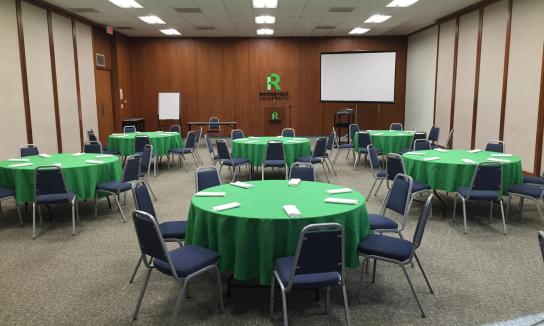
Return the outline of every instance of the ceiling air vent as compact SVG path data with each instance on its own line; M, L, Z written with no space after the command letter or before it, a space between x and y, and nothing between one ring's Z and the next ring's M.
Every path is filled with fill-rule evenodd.
M332 30L336 28L336 26L326 25L319 25L314 28L317 30Z
M87 13L99 13L101 12L96 9L92 8L69 8L69 10L73 12L82 14Z
M357 8L353 7L330 7L329 10L329 12L342 13L347 13L352 12Z
M203 30L201 31L210 30L214 30L216 29L212 26L195 26L193 27L197 30Z
M106 66L106 62L104 54L97 53L96 56L96 66L100 67L104 67Z
M202 12L200 8L175 8L176 11L180 13L200 13Z

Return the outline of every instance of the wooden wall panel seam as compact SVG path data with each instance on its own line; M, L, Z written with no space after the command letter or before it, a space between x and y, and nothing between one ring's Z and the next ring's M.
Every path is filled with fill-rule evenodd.
M539 100L538 115L536 132L535 151L534 174L540 175L541 171L542 151L544 131L544 45L543 43L542 55L541 68L540 89Z
M471 145L471 149L475 148L477 118L478 104L479 81L480 73L481 54L483 26L484 12L483 6L479 11L478 37L477 44L476 62L475 73L475 80L473 98L473 109L472 124Z
M453 129L454 124L455 110L455 105L456 85L457 71L458 51L459 29L460 22L460 18L458 16L456 19L455 35L454 46L454 56L453 69L452 92L451 102L450 123L450 130Z
M23 95L25 115L26 129L27 139L27 143L33 143L32 126L31 117L29 96L28 79L26 63L26 56L24 39L23 26L22 15L21 0L15 0L16 5L17 27L18 31L19 49L21 70L23 91Z
M72 30L72 34L74 54L75 73L76 83L77 98L78 120L80 140L81 149L83 149L84 142L83 133L82 113L81 100L80 84L79 75L79 67L77 47L77 42L76 29L75 20L71 18Z
M61 135L60 114L59 108L58 87L56 72L56 62L55 55L54 40L51 11L48 9L46 10L47 20L49 41L50 59L51 64L52 80L53 96L54 104L55 124L56 128L57 148L59 153L62 153L62 139Z
M506 32L505 49L503 72L502 90L501 103L500 118L499 137L500 141L504 139L505 114L506 110L506 102L508 78L509 60L510 46L512 18L513 0L508 0L508 15Z

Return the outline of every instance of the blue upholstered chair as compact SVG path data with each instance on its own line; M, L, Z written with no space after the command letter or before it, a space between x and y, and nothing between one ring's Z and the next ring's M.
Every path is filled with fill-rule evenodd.
M165 242L176 242L180 247L183 246L183 241L185 237L187 226L187 221L178 220L176 221L168 221L159 223L158 218L153 205L147 186L143 183L136 183L132 190L134 202L136 210L142 211L154 217L159 225L159 230ZM142 262L142 258L141 256L132 274L129 283L133 283L136 274Z
M98 203L97 199L100 192L101 193L114 198L120 213L124 222L127 222L119 201L119 194L124 193L126 202L126 192L131 191L132 189L132 185L140 180L140 175L141 155L132 155L126 158L122 179L120 181L116 180L112 180L107 182L101 183L96 186L95 197L95 218L97 217Z
M198 127L196 131L195 140L194 153L201 165L203 162L199 154L198 148L200 147L203 129L202 127Z
M168 153L168 168L170 165L170 161L172 156L177 156L179 161L180 167L181 167L182 162L185 169L186 168L185 161L185 154L191 154L196 166L200 165L199 164L195 155L196 135L196 131L188 131L184 147L170 149Z
M423 139L419 139L415 140L413 149L414 151L427 150L431 150L432 148L432 144L429 140Z
M346 160L352 150L354 149L353 141L356 134L359 130L359 128L358 124L350 124L348 127L348 143L343 144L339 144L337 138L337 151L334 160L335 163L341 150L345 150L347 151Z
M181 134L182 130L182 129L181 125L171 125L169 129L170 132L176 132Z
M199 167L195 172L195 182L196 192L198 192L208 188L216 186L221 185L221 182L219 174L216 168L212 166L213 167Z
M311 156L307 157L297 157L295 161L298 162L316 164L321 164L328 183L329 179L325 168L325 164L327 164L325 160L326 145L327 139L326 137L319 137L316 142Z
M544 188L542 185L527 183L523 184L515 184L510 186L508 190L509 194L508 201L506 217L509 217L510 208L511 204L511 200L513 196L519 197L519 216L521 219L524 202L525 198L534 201L536 206L539 213L540 218L544 221L544 216L542 211L540 207L540 203L544 196Z
M242 129L235 129L231 130L231 140L233 141L237 139L241 139L246 137L245 136L244 133Z
M0 216L4 217L3 216L3 210L1 204L1 202L12 199L15 201L15 192L14 190L2 187L0 187ZM19 206L16 202L15 203L17 212L19 220L19 224L22 226L23 225L23 221Z
M137 130L135 126L133 125L129 125L131 126L124 126L123 129L123 133L135 133Z
M539 176L523 176L523 182L528 184L532 184L544 186L544 172Z
M282 137L295 137L295 129L291 128L283 128L281 134Z
M425 140L427 139L427 135L426 132L415 132L412 137L411 143L409 147L407 148L402 148L399 153L402 154L407 153L405 152L413 151L415 142L421 139Z
M327 288L326 308L328 308L330 286L339 286L342 290L344 305L346 325L351 325L351 321L348 304L345 284L344 237L343 227L337 223L323 223L321 224L311 224L304 227L301 231L295 255L276 259L271 282L270 311L272 320L274 315L274 298L275 282L279 284L282 298L283 316L283 325L288 326L286 294L297 288L310 289Z
M414 258L423 276L431 294L434 293L428 278L415 251L420 247L425 229L431 210L431 202L433 195L429 196L421 213L416 227L412 241L401 239L380 234L373 233L369 236L361 241L358 246L358 253L364 258L361 270L359 290L361 302L363 293L362 288L364 272L364 265L368 263L369 259L374 260L372 282L375 283L377 261L382 261L399 265L402 269L415 299L420 310L422 318L426 316L417 293L405 266L412 263Z
M215 153L211 139L211 137L206 134L205 135L205 139L208 151L210 156L210 160L212 161L214 167L216 165L219 159L218 155Z
M485 150L486 151L488 151L500 153L504 153L505 151L505 145L503 141L497 140L490 140L486 143Z
M401 123L392 123L390 126L390 130L401 131L403 130L403 124Z
M232 181L234 181L236 176L236 168L243 166L249 166L250 161L246 158L232 158L230 152L226 143L224 139L219 139L216 141L216 145L218 153L218 160L220 164L219 174L223 166L228 166L230 172L232 176ZM249 174L251 180L251 170Z
M87 130L88 143L89 142L99 142L99 141L95 134L93 128ZM118 153L105 147L101 144L101 148L102 154L104 154L117 155Z
M378 187L376 189L374 195L376 195L383 182L383 181L387 179L387 174L385 170L381 169L379 160L378 153L373 145L371 144L367 146L367 152L369 156L370 160L371 173L374 180L368 195L366 199L369 199L376 184L379 181Z
M137 154L141 154L143 151L145 146L151 143L150 142L149 136L145 135L136 135L134 141L134 153Z
M391 153L386 156L386 164L387 184L389 188L390 182L394 180L397 174L406 174L406 170L404 164L403 157L398 154ZM410 208L416 194L425 194L423 193L431 194L432 190L430 186L427 184L415 181L412 181L412 185L411 196L409 206Z
M221 127L219 118L217 117L210 117L209 120L207 132L209 134L216 133L214 134L220 135L221 131Z
M156 158L153 153L153 145L147 144L144 148L140 156L141 160L140 161L140 167L139 180L146 184L147 187L151 193L156 202L157 198L155 194L147 180L146 176L150 174L151 165L153 164L154 168L154 175L156 176L157 163Z
M371 140L370 135L367 131L360 131L354 135L357 137L357 147L354 148L354 154L355 158L354 165L354 169L361 156L361 154L364 154L365 165L368 156L367 147L372 144ZM382 153L380 148L374 147L375 151L379 155Z
M84 144L84 153L89 153L102 154L102 147L99 141L90 141Z
M500 204L503 229L503 234L507 234L506 230L504 209L502 195L502 166L500 163L488 162L481 162L475 169L470 186L458 188L455 196L453 214L454 219L456 215L457 198L461 198L463 210L464 233L467 233L466 208L466 201L470 200L483 201L489 201L491 205L490 208L490 224L491 222L494 202Z
M314 168L313 164L309 163L295 163L293 164L292 164L289 170L289 179L295 179L297 178L302 180L303 181L312 181L312 182L316 181L315 169Z
M337 175L337 173L335 169L333 160L330 159L333 155L334 144L337 143L336 134L336 133L333 127L333 131L330 132L327 138L325 155L324 158L328 163L332 169L335 175Z
M439 148L448 149L452 149L453 138L454 134L454 129L451 129L448 135L448 137L445 145L436 144L432 144L433 149L438 147Z
M75 193L71 191L67 188L62 170L56 166L42 166L35 169L35 188L33 206L33 238L36 238L36 210L37 208L41 226L42 220L40 206L45 205L68 203L72 206L72 235L75 235L76 231L76 220L79 220L77 200Z
M132 215L141 254L141 259L147 269L146 277L133 314L133 319L136 320L138 315L149 280L152 270L156 270L164 274L172 277L181 286L181 291L175 291L178 293L176 302L170 324L175 326L182 299L186 296L188 283L196 277L201 274L208 271L213 271L216 277L221 311L224 311L222 293L221 276L217 265L220 258L218 254L208 249L192 245L183 246L169 251L166 247L165 242L162 236L159 225L153 216L143 211L135 210Z
M20 157L25 157L30 156L39 155L39 150L37 145L33 144L25 144L27 145L22 145L20 148Z
M284 153L283 143L279 141L269 141L267 144L265 156L261 166L262 176L262 180L264 180L264 168L285 168L285 177L287 180L288 174L288 168L287 164L285 160Z
M438 143L440 128L435 126L432 126L429 132L427 140L428 139L434 145L436 145Z

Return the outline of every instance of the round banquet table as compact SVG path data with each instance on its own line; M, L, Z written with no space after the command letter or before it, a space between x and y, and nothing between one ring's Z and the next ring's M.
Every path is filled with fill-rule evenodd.
M267 143L270 141L281 141L284 146L284 157L288 166L292 165L297 157L311 156L310 140L306 138L279 137L252 137L237 139L232 142L232 158L248 158L253 166L260 166L265 158Z
M410 131L379 130L368 130L370 135L372 144L377 148L381 149L382 153L386 155L390 153L399 153L402 149L409 148L413 137L414 132ZM354 141L354 147L358 149L358 138L355 134Z
M50 166L59 163L64 176L67 188L75 193L78 199L94 199L96 184L113 180L120 180L122 175L122 170L119 158L113 155L106 155L105 157L95 154L53 154L51 157L29 156L22 159L28 159L28 162L4 160L0 162L0 186L16 190L16 203L32 202L34 198L35 176L35 168L42 166ZM15 167L12 165L23 164L25 163L32 163L32 165ZM89 160L103 161L99 164L85 162Z
M302 228L308 224L334 222L344 226L346 266L354 268L359 264L357 250L358 242L370 234L365 198L358 192L329 195L324 191L343 187L324 183L303 181L296 187L288 186L286 179L247 182L256 186L250 189L246 189L227 184L206 189L205 192L226 192L226 197L199 197L193 196L189 213L186 243L205 247L220 253L220 270L233 272L236 280L258 280L261 285L269 285L275 260L280 257L294 255ZM358 199L357 205L333 204L323 202L326 197ZM295 204L302 214L302 217L287 217L282 205ZM214 211L211 207L232 202L240 203L239 207L218 212Z
M490 158L495 158L508 161L509 162L502 162L503 172L503 192L505 195L510 185L523 182L521 159L517 156L493 156L501 153L482 151L475 153L471 153L466 150L449 150L446 152L442 152L434 150L417 151L425 155L414 155L410 152L403 155L406 172L409 175L416 181L425 183L430 185L432 189L453 192L460 187L470 186L476 165L481 162L486 161ZM439 157L439 160L425 161L424 159L431 157ZM470 159L476 163L465 163L462 159Z
M178 132L171 132L155 131L153 132L141 132L131 133L111 134L108 138L108 148L118 152L123 156L128 156L134 154L135 139L136 135L145 135L149 137L150 142L153 147L153 151L154 155L159 156L167 155L169 150L175 148L183 147L183 140Z

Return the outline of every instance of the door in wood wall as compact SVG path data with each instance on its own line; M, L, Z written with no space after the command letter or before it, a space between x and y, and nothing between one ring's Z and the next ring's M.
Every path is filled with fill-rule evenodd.
M111 81L111 72L107 70L97 70L95 75L96 79L97 110L99 130L99 139L105 147L107 143L108 136L114 132L113 104L112 100Z

